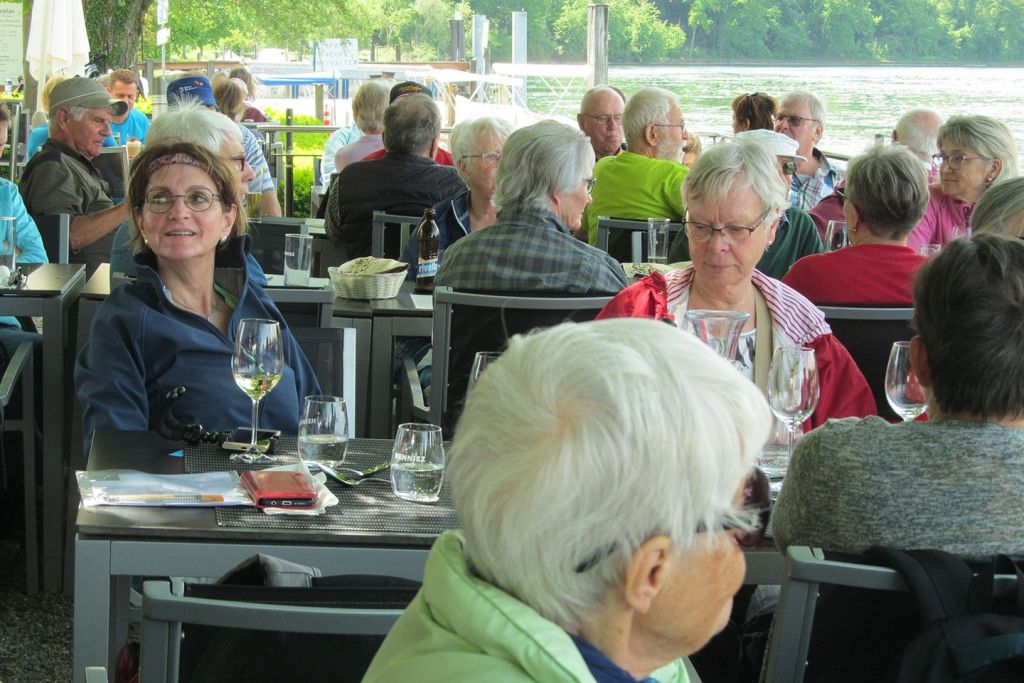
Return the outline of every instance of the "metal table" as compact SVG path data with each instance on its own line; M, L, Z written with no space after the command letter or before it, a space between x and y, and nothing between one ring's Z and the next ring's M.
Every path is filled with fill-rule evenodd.
M384 511L374 515L378 529L315 530L290 528L305 517L281 516L265 517L260 529L219 525L215 508L162 508L110 507L80 508L77 516L74 634L74 680L82 681L86 666L106 666L109 672L126 635L131 576L171 576L218 577L254 553L265 553L321 568L325 575L343 573L386 574L420 580L428 553L437 533L422 533L421 517L428 515L435 520L455 519L451 507L443 502L428 507L396 500L388 483L366 483L357 488L334 489L342 512L377 503ZM182 473L187 459L172 454L182 449L182 443L163 440L153 433L97 430L90 454L89 469L130 468L157 473ZM357 439L350 441L348 459L358 462L390 451L390 442Z
M64 482L64 468L69 459L70 434L65 420L72 384L69 380L71 360L68 353L69 311L75 304L86 280L84 264L21 264L23 270L30 271L24 289L0 289L0 315L37 317L42 319L42 450L43 456L42 483L42 563L44 591L60 591L63 562Z

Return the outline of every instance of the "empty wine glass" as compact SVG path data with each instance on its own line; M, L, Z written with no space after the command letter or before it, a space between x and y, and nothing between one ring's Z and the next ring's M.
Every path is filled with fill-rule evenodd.
M252 399L252 430L249 448L244 452L232 455L231 459L250 463L259 462L275 462L273 458L259 451L256 443L259 401L277 385L283 373L284 361L279 322L275 321L249 318L240 321L236 336L232 358L232 372L237 386Z
M824 248L826 252L836 251L849 246L849 241L848 230L846 221L830 220L827 225Z
M820 393L818 371L813 350L793 347L780 347L775 350L770 368L768 380L768 395L770 407L774 415L787 426L787 449L786 464L791 457L794 446L795 434L803 422L812 415L818 404Z
M684 314L693 334L699 338L719 355L732 362L736 360L738 345L743 327L751 315L745 312L722 310L709 310L691 309Z
M467 391L467 395L473 388L486 368L500 357L501 352L476 352L468 382Z
M894 412L905 421L914 420L926 410L926 399L922 388L910 363L910 341L896 341L893 346L888 360L885 377L885 389L887 401Z

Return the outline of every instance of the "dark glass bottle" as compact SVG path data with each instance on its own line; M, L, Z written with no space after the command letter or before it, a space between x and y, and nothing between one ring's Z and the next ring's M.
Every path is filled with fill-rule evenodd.
M415 284L415 291L426 293L432 292L439 263L440 232L435 220L436 215L432 207L424 210L423 218L416 231L418 254L417 274Z

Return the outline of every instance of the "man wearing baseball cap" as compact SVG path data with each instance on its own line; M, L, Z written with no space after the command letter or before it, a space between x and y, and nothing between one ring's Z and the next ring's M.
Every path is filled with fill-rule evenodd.
M27 165L22 176L20 191L30 214L52 215L67 213L73 216L70 228L70 262L87 264L89 276L95 271L99 264L109 260L114 231L129 215L125 204L116 205L110 197L110 187L90 161L98 156L104 140L111 134L110 123L112 116L125 114L128 104L113 98L99 82L75 76L55 86L50 97L49 118L49 138Z
M807 255L822 253L823 246L813 221L804 210L791 206L782 214L774 240L756 265L757 270L773 278L782 279L794 262ZM792 177L804 157L798 154L799 145L796 140L775 131L759 129L736 133L737 140L754 140L761 144L777 157L779 168L778 182L789 189ZM686 261L690 260L686 230L681 230L671 245L668 258L669 262ZM699 158L694 165L701 163Z
M404 81L393 86L390 91L389 104L394 104L396 100L406 95L421 94L433 99L433 94L431 90L422 84L411 81ZM450 152L438 146L433 158L436 163L445 166L455 167L453 158ZM364 161L383 158L387 151L386 147L375 151L363 157Z
M256 174L256 178L248 184L248 195L261 195L260 215L278 217L283 215L275 185L266 158L254 133L240 123L237 123L242 135L242 142L246 160ZM211 83L205 76L194 75L178 79L170 83L167 88L167 101L172 110L184 102L194 101L210 109L218 110Z

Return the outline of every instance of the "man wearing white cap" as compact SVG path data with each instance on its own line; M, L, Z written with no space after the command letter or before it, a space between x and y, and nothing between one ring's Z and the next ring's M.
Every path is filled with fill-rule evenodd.
M110 124L112 116L125 114L128 104L113 98L99 82L75 76L58 84L51 92L49 114L49 138L25 168L19 190L30 214L54 215L67 212L73 216L70 228L70 262L86 264L90 276L101 263L108 261L115 230L129 215L125 204L115 205L109 194L110 187L90 161L99 155L104 140L111 134Z
M775 239L756 265L756 270L780 280L793 263L804 256L821 253L823 246L814 223L805 211L791 206L785 210L780 220ZM798 154L798 143L788 136L768 130L758 129L738 133L737 138L757 140L777 156L779 163L779 181L789 188L795 169L805 158ZM691 260L685 230L679 232L670 249L668 260L674 262Z

